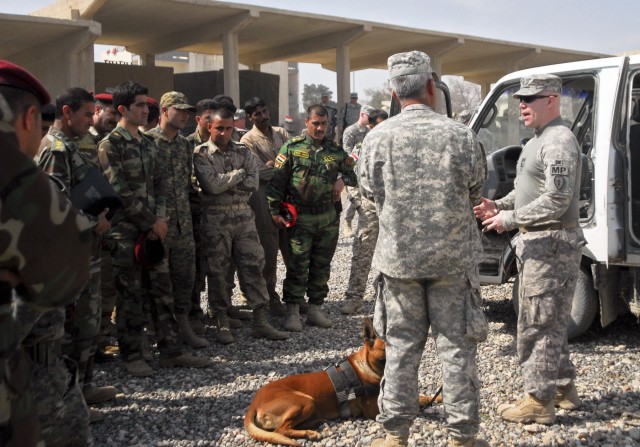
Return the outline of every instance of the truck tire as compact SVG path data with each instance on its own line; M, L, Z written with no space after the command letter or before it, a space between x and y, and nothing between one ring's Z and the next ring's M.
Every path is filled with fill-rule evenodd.
M593 283L589 271L583 267L581 267L578 275L576 287L572 301L571 314L568 327L568 339L572 340L583 334L592 325L598 310L598 298L596 290L593 287ZM516 275L512 291L512 302L516 316L518 315L519 303L518 295L519 283L519 275Z

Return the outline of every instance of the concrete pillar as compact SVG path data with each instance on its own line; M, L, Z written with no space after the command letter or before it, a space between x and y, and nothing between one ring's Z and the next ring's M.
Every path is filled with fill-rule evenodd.
M336 48L336 66L337 88L337 101L339 109L344 104L349 101L350 89L350 54L349 47L345 45L338 45Z
M233 100L235 104L240 104L239 69L238 44L238 33L235 31L224 32L223 39L223 50L224 58L223 63L224 67L223 71L224 87L224 94L230 96Z
M440 57L436 56L430 56L431 61L431 65L432 71L435 71L441 78L443 74L442 71L442 62Z
M155 66L155 55L151 54L139 54L141 65L146 66L151 66L151 67Z

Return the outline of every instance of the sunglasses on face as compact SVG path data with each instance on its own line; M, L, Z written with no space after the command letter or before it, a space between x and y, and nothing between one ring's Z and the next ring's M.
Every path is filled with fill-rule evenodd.
M533 95L531 96L520 96L519 98L520 102L525 102L523 103L529 104L538 99L543 98L547 98L551 96L558 96L556 95Z

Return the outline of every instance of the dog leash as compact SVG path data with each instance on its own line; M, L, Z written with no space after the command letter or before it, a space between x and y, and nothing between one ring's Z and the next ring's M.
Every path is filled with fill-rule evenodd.
M441 384L438 389L436 391L427 405L427 407L431 407L435 401L437 397L441 394L443 387Z

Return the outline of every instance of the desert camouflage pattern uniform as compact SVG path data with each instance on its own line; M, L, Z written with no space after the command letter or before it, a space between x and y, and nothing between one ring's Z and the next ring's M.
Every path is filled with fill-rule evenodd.
M349 101L343 105L338 113L336 120L337 120L337 125L336 132L341 142L344 138L343 134L346 129L353 124L357 122L360 116L361 104L359 103L353 104Z
M241 143L246 145L250 149L256 160L258 166L259 180L258 190L250 196L249 203L256 216L256 227L265 256L265 264L263 272L270 299L279 301L280 297L276 291L277 275L277 266L278 250L282 253L283 260L286 266L289 256L289 247L286 229L278 228L273 222L266 197L267 186L273 175L273 165L266 165L269 161L274 162L281 148L290 137L287 131L280 127L271 127L272 132L271 136L263 134L255 125L249 132L242 137Z
M379 420L387 432L405 436L418 412L418 370L430 326L436 343L438 355L443 365L443 395L448 431L453 438L473 437L479 429L479 385L476 360L477 342L487 337L488 326L482 311L477 265L482 258L481 240L472 209L480 197L486 170L485 156L472 131L465 126L435 112L426 105L416 104L405 107L400 114L385 121L370 131L364 141L358 168L361 194L374 201L379 219L379 235L373 259L373 267L379 270L374 320L375 333L387 342L387 359L378 402L380 410Z
M116 325L118 333L118 343L122 360L127 361L142 360L141 344L145 319L142 300L143 276L148 286L148 275L134 259L134 250L135 242L139 234L148 232L158 218L166 215L164 186L158 164L157 151L153 140L141 133L135 137L119 124L99 145L99 155L100 163L110 183L123 202L123 207L117 211L111 221L112 228L106 239L112 250L112 260L117 291L117 305ZM159 338L158 347L164 356L168 345L172 347L180 344L173 312L171 297L154 295L153 291L146 290Z
M332 197L333 187L340 173L346 186L357 186L357 181L353 166L353 159L339 146L326 138L319 148L314 147L313 141L306 132L302 135L291 139L281 149L275 163L273 176L267 188L267 198L272 216L280 213L280 202L291 202L296 208L298 213L297 222L289 231L290 257L283 286L283 299L285 303L300 304L304 302L305 292L309 299L309 304L322 305L328 293L329 289L327 284L330 276L330 265L337 245L339 220Z
M202 241L208 268L207 276L209 295L209 307L216 315L225 312L231 305L231 290L228 283L229 264L234 260L250 307L256 309L266 305L269 299L262 273L264 266L264 252L260 244L255 224L255 216L249 204L249 196L258 189L258 170L257 163L251 152L245 145L230 140L228 151L222 151L210 141L195 148L193 157L195 173L202 191L201 197L202 217Z
M499 209L512 210L504 213L503 224L506 230L522 228L516 247L520 278L517 350L524 381L524 391L542 400L549 400L555 398L556 386L566 386L576 377L575 368L570 359L567 337L567 327L581 259L581 248L586 242L578 225L579 214L578 205L581 170L581 152L575 137L559 117L535 132L534 137L524 147L518 162L518 169L513 191L503 199L495 201ZM561 225L568 228L539 231L550 225Z
M108 246L106 238L102 238L101 251L100 276L100 284L101 306L102 310L99 335L109 338L110 332L109 327L112 325L111 320L113 310L116 304L117 291L113 274L113 267L111 259L111 251ZM91 126L88 134L77 142L78 149L84 158L102 169L98 155L98 145L102 138L94 127ZM105 342L109 339L104 339Z
M344 132L342 145L345 151L348 153L358 156L364 138L370 130L368 126L361 127L356 121L356 123L348 127ZM360 208L360 200L361 196L357 187L345 187L349 203L344 216L345 221L351 222L357 211L360 218L363 214Z
M170 140L159 125L147 133L155 142L158 148L158 162L165 187L166 206L168 221L168 234L164 241L165 255L168 261L149 272L152 286L160 288L163 295L173 296L174 304L174 313L179 314L188 314L191 308L191 298L195 277L195 247L189 200L189 195L192 171L192 152L191 145L179 131L174 139Z
M100 294L102 238L94 233L90 263L90 276L88 284L72 304L67 306L67 319L65 323L65 329L70 338L70 342L64 346L64 352L78 364L79 376L82 385L88 385L92 382L93 372L93 359L96 349L96 339L101 325L102 303ZM91 168L98 169L98 165L86 158L85 153L79 151L77 143L67 137L61 130L51 127L46 137L47 141L42 151L38 164L43 171L59 179L69 191L82 180ZM98 220L91 216L86 217L96 225Z
M336 102L330 101L326 104L321 102L321 104L327 111L328 122L328 126L325 138L329 140L334 141L336 133L337 116L338 112Z
M199 194L201 189L197 182L193 168L193 160L192 162L192 169L191 182L189 196L190 210L192 218L193 233L195 248L195 275L191 298L192 314L199 315L202 313L201 304L201 293L205 290L206 280L206 262L201 246L201 211L200 198ZM191 146L191 153L197 147L206 142L200 134L197 127L193 134L189 135L187 139Z
M43 312L63 306L73 301L85 286L89 273L89 257L91 241L91 228L85 219L81 219L66 198L20 149L13 128L9 123L13 114L0 96L0 146L3 150L0 170L0 269L11 271L20 277L21 285L13 293L8 283L0 282L0 445L11 447L43 446L44 442L34 397L34 381L29 379L37 366L20 346L23 339L31 330L35 321ZM17 306L21 306L35 316L24 322L17 319L13 309ZM57 268L49 268L54 260Z
M352 243L352 255L349 280L345 296L348 299L362 299L364 296L372 263L372 260L379 232L379 223L374 202L362 197L360 199L359 214L359 218L355 236Z

